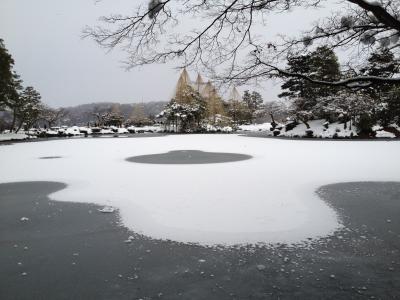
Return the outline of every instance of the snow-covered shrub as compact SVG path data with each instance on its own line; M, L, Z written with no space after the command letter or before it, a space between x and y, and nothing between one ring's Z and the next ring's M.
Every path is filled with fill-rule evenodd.
M313 131L314 130L308 129L304 132L306 133L305 137L310 138L312 138L314 133Z
M233 128L230 126L226 126L222 128L221 131L227 133L229 133L233 131Z
M285 124L285 130L286 132L291 130L295 128L298 124L296 121L290 121L289 123Z
M370 137L375 135L375 133L372 129L375 123L373 119L369 114L365 113L363 114L362 114L356 119L356 123L358 130L358 134L360 134L362 136Z

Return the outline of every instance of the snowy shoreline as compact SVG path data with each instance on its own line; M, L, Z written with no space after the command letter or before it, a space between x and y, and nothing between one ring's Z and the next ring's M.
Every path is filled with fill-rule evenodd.
M369 141L396 142L400 141L400 138L396 137L368 137L370 138L356 136L352 137L338 137L334 138L330 137L305 137L283 136L274 136L261 131L248 131L240 130L230 133L221 132L211 133L170 133L172 132L161 133L128 134L115 135L115 134L96 135L85 137L81 136L71 137L48 137L16 139L0 139L0 146L12 144L40 142L63 140L77 140L111 138L115 139L122 138L144 138L151 137L174 136L185 136L208 135L235 135L243 137L265 138L269 139L301 141L324 141L328 142L333 141L346 141L365 142Z
M323 120L313 120L308 123L309 128L304 124L275 124L273 127L271 123L241 125L236 128L226 127L221 128L211 127L203 132L178 133L166 131L160 126L134 127L123 128L113 127L105 129L73 126L68 128L60 128L58 130L41 130L33 129L27 132L15 133L4 133L0 134L0 143L9 142L40 140L56 139L87 138L136 137L166 135L197 135L208 134L212 135L231 134L240 134L250 136L258 136L282 139L291 139L296 140L300 139L311 140L396 140L400 139L400 127L393 123L390 127L373 126L370 136L359 135L355 126L351 126L343 123L330 123Z

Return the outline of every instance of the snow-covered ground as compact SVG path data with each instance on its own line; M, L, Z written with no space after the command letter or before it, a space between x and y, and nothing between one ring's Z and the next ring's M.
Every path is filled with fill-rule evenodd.
M267 242L299 242L331 233L340 226L335 212L316 196L315 191L319 186L332 183L352 181L400 181L400 162L398 158L400 151L400 142L374 141L317 141L265 139L233 135L177 135L145 138L55 140L37 143L22 143L0 147L0 182L39 181L58 181L68 183L68 188L51 195L52 199L61 201L90 202L119 209L123 223L131 229L154 238L205 244L227 244ZM162 165L131 163L124 160L131 156L189 149L214 152L233 152L253 155L253 159L237 162L196 165ZM47 156L61 156L61 159L43 160L37 158Z

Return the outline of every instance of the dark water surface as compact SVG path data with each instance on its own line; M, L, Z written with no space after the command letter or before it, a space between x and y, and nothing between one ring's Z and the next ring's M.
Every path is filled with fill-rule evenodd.
M320 196L339 212L345 228L332 236L309 242L308 247L281 244L261 247L211 248L150 239L133 233L119 225L118 213L100 213L97 205L49 201L48 194L64 188L65 184L52 182L24 182L18 183L0 184L0 299L400 299L400 183L348 183L325 186L319 190Z
M222 163L238 161L246 160L252 158L252 156L243 154L233 153L211 152L207 152L196 150L177 150L165 153L157 154L144 155L127 158L127 161L132 162L138 163L157 164L201 164Z

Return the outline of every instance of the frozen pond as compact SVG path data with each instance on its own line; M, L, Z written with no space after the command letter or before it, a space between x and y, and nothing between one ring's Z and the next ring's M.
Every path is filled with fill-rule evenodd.
M208 247L150 239L136 234L119 225L118 212L101 214L99 206L87 203L55 202L48 199L47 195L66 188L65 184L54 182L20 182L0 185L0 265L3 269L0 273L0 294L2 299L72 299L76 298L95 299L205 299L213 300L244 299L356 299L399 299L400 291L395 287L400 285L399 269L400 227L400 182L357 182L328 185L318 189L319 195L336 210L345 227L332 235L311 241L305 247L279 244L256 247L243 246L234 248Z
M315 192L318 187L327 184L350 181L400 181L399 142L384 142L318 141L314 142L243 137L235 135L173 135L146 138L61 140L44 142L15 144L0 147L0 182L43 181L55 181L67 184L66 188L50 195L51 199L61 201L94 203L118 208L124 225L134 231L153 238L208 245L220 244L229 245L249 243L296 243L330 234L341 227L335 211L319 198ZM252 157L251 159L221 163L187 164L131 163L126 159L139 156L158 155L158 159L171 151L174 155L189 150L216 153L235 153ZM38 157L55 157L60 155L61 159L38 159Z

